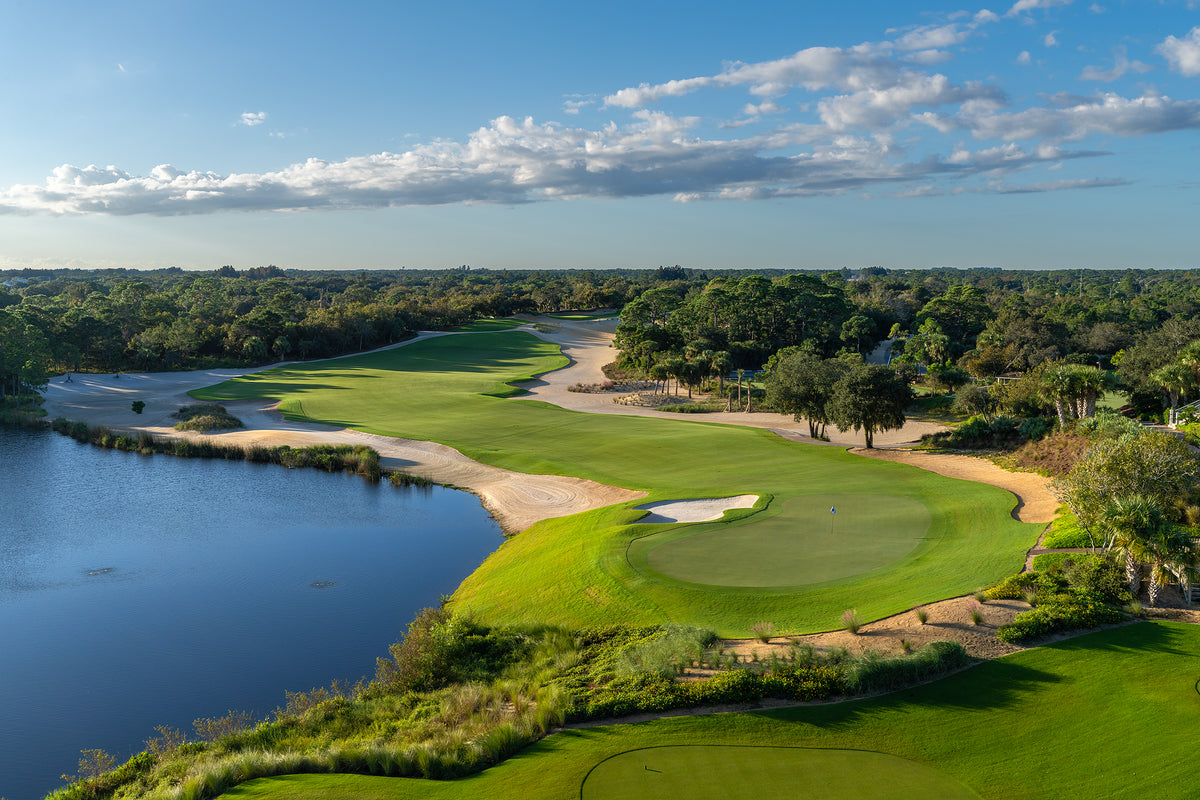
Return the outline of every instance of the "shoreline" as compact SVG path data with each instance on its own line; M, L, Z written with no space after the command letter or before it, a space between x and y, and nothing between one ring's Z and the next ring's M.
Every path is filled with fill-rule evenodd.
M244 430L217 433L175 432L170 415L181 406L197 402L186 393L235 377L302 362L282 362L253 368L120 375L73 374L69 383L56 376L47 387L44 405L49 418L61 417L130 434L146 433L160 438L207 439L229 446L261 445L302 447L317 444L366 444L379 451L384 471L402 471L475 494L506 533L517 533L544 519L566 516L645 497L641 492L572 477L522 473L482 464L438 443L376 435L328 425L286 420L271 401L253 400L226 404L227 410L246 424ZM831 431L830 442L814 442L806 433L807 424L773 412L716 412L703 415L703 422L763 428L791 441L845 447L858 454L906 463L951 477L987 483L1010 491L1017 500L1013 516L1026 522L1050 521L1057 504L1039 475L1006 472L986 461L965 456L936 456L893 448L916 442L922 434L944 427L920 420L875 436L882 449L866 451L858 445L861 435ZM608 320L574 322L538 316L517 329L559 346L570 364L517 385L527 393L509 401L534 400L588 413L680 419L680 415L612 402L614 395L571 392L569 386L605 381L601 368L614 358L611 344L615 322ZM425 331L407 340L380 349L390 349L454 333ZM129 406L134 399L147 403L142 415L135 414Z

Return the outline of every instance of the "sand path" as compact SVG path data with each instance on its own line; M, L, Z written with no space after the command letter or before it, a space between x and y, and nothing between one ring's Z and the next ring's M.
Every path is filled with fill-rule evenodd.
M267 401L243 401L226 405L230 412L245 422L246 430L219 434L181 433L173 430L172 412L193 401L186 392L277 365L248 369L218 369L187 372L110 375L72 375L69 383L62 377L51 379L44 404L51 419L60 416L94 425L167 437L207 437L230 443L302 446L320 443L369 444L380 452L385 469L399 469L474 492L507 532L520 531L539 521L640 498L646 494L572 477L518 473L472 461L451 448L431 442L379 436L331 426L285 420ZM513 401L536 400L583 412L680 419L678 414L613 403L613 395L570 392L567 388L579 383L599 383L605 379L601 367L617 356L611 345L615 321L569 321L540 319L521 329L560 346L571 364L520 386L530 393ZM1039 475L1007 472L981 459L890 450L859 451L864 454L913 464L950 477L986 482L1006 489L1017 495L1016 517L1026 521L1050 520L1056 504ZM795 441L811 442L806 424L777 413L705 413L703 421L766 428ZM915 442L922 434L943 429L934 423L911 422L898 430L876 435L876 444L887 447ZM861 435L832 431L830 445L846 447L860 443ZM395 347L449 334L426 332ZM137 398L147 404L142 415L133 414L129 404Z

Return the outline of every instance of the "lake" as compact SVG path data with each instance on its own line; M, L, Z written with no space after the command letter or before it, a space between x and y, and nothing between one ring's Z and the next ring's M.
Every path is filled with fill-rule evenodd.
M444 489L399 489L352 476L247 463L141 455L98 449L52 433L0 428L0 754L0 798L32 800L61 785L59 775L75 773L82 748L103 748L122 761L141 750L157 725L168 725L192 736L192 720L244 709L262 718L285 702L285 693L373 675L375 659L400 637L417 610L450 593L502 540L500 529L471 494Z

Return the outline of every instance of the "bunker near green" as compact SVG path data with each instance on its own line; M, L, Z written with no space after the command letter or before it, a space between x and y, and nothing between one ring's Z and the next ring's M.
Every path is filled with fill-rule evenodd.
M771 587L810 585L858 575L889 565L911 552L925 537L931 521L929 509L917 498L872 494L814 494L775 500L767 512L733 525L697 526L669 530L635 540L629 548L629 561L636 569L660 577L709 586Z
M757 800L765 795L803 798L807 800L841 800L845 798L869 798L873 800L978 800L979 795L951 777L931 767L897 756L871 751L793 747L696 745L652 747L624 752L599 763L587 776L580 792L582 800L639 800L650 797L703 796L720 787L718 794L726 800Z

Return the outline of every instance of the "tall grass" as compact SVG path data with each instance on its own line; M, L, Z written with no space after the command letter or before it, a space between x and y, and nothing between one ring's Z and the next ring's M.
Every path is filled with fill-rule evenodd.
M164 454L184 457L235 460L274 464L290 468L314 468L332 472L350 472L378 482L382 475L379 452L365 445L317 445L302 447L224 444L206 439L157 438L144 432L134 436L114 432L104 426L90 427L84 423L58 418L50 423L53 430L82 442L105 448L145 454ZM414 478L409 482L392 480L393 485L424 485L421 478Z

